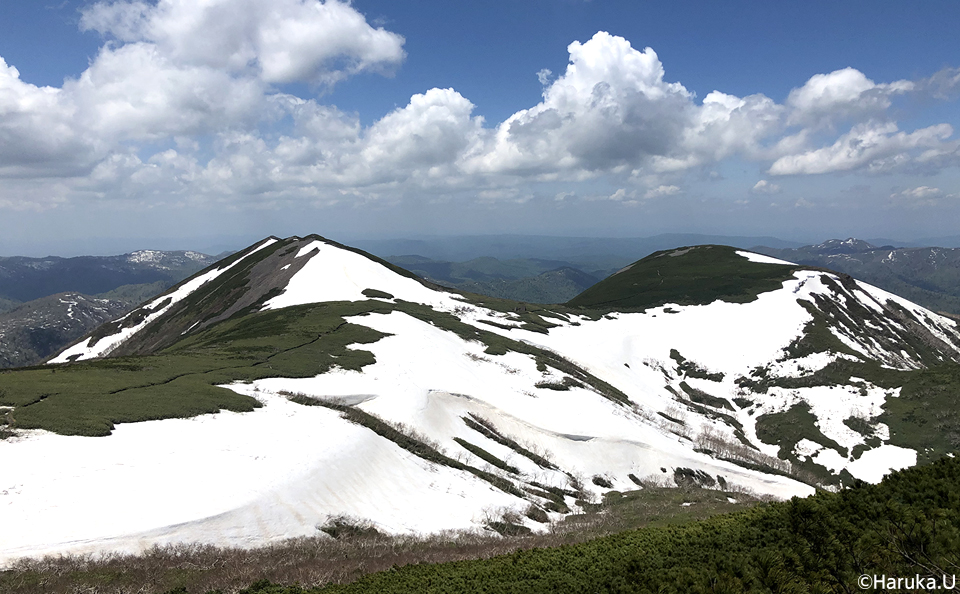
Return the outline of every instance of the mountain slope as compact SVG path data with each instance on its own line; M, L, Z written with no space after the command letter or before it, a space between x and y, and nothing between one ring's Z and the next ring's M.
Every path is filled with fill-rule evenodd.
M641 309L666 303L689 304L707 304L717 299L733 302L752 301L758 293L778 289L796 268L788 263L760 257L737 257L738 251L731 247L707 245L656 252L624 268L571 300L569 306L617 309Z
M779 502L734 515L719 516L674 527L648 527L569 546L522 550L488 559L460 562L411 564L368 575L351 584L309 589L258 584L250 588L249 594L315 594L490 593L621 592L851 592L860 579L860 588L869 591L874 584L886 591L954 590L956 581L948 568L955 564L960 527L960 504L954 490L960 475L960 461L944 459L926 467L899 472L877 485L859 485L842 494L822 494L811 499Z
M767 257L719 246L688 247L654 255L599 283L566 306L537 306L445 290L370 255L312 236L265 240L194 276L56 356L59 366L0 374L0 399L13 437L0 441L8 509L17 511L0 537L0 560L51 552L137 549L152 544L193 541L250 546L307 534L332 521L365 521L386 532L407 533L509 525L533 531L613 489L633 488L642 481L741 488L782 498L813 493L812 483L832 488L856 478L877 482L883 474L952 451L957 421L917 402L940 402L950 394L928 394L930 378L950 376L960 355L960 336L954 322L849 277L772 261ZM923 424L940 423L935 436ZM894 413L912 405L909 416Z
M214 262L215 258L195 252L167 252L145 250L119 256L66 258L0 258L0 369L40 363L97 327L117 317L177 282Z
M125 312L130 306L122 301L94 298L77 293L62 293L27 302L8 312L0 313L0 368L16 367L35 364L43 361L67 345L86 334L93 329Z
M960 317L960 248L921 247L917 248L895 248L891 246L878 247L864 241L850 238L846 240L829 240L820 244L791 249L779 249L767 247L751 248L756 251L803 265L824 267L842 272L911 300L932 310Z

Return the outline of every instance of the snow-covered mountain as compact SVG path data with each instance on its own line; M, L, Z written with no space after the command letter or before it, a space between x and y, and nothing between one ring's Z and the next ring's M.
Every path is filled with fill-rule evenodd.
M894 414L907 384L930 369L952 368L960 358L960 335L956 323L851 277L722 246L699 246L655 253L594 286L564 306L535 306L445 290L375 257L322 238L267 239L212 266L53 357L59 374L33 377L54 386L45 397L17 397L15 380L0 386L12 437L0 441L0 503L5 531L0 532L0 561L46 553L129 550L186 540L247 547L310 534L337 517L373 523L382 532L405 533L479 528L503 517L535 530L609 491L683 482L790 498L857 478L876 482L886 473L957 447L950 440L920 448L930 436ZM136 393L171 399L213 383L254 403L244 412L225 411L192 416L153 411L141 422L125 422L113 373L145 373L175 359L181 371ZM114 428L108 436L88 437L43 431L69 399L51 383L68 374L102 374L104 397L94 392L82 415L101 416ZM15 421L26 418L42 429L21 430ZM917 408L914 421L932 412Z
M832 239L820 244L793 249L779 249L767 247L755 247L755 251L808 266L819 266L846 273L915 302L937 312L945 312L955 318L960 317L960 248L926 247L900 248L889 246L878 247L862 240L850 238L844 240Z

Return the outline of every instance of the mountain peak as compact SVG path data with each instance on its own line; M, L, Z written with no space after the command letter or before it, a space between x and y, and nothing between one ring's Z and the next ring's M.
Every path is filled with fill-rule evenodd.
M851 237L844 240L835 239L831 239L817 245L806 248L810 252L824 255L837 254L851 254L864 252L878 249L877 247L863 240Z
M317 235L279 239L272 236L226 258L175 286L121 318L97 329L89 338L67 349L50 362L63 362L101 357L153 353L177 342L182 336L200 331L229 318L252 312L326 301L356 301L368 299L363 291L372 290L413 301L424 300L434 292L414 275L374 256ZM155 258L157 253L145 253L144 258Z
M345 514L369 521L384 532L427 532L489 525L485 509L505 509L529 531L581 509L582 502L650 483L681 486L693 476L707 488L734 486L785 498L859 479L877 481L890 471L948 451L957 433L952 417L936 418L951 391L929 391L932 406L916 406L915 391L930 383L925 375L960 359L958 325L903 299L839 274L777 262L724 245L693 246L651 254L563 306L539 306L445 291L381 260L318 236L282 239L269 238L210 267L61 354L58 361L131 355L135 357L0 374L0 406L11 407L15 432L42 428L61 433L56 439L40 431L4 445L9 483L27 486L9 496L11 529L0 534L0 555L53 554L77 547L141 547L160 542L257 543L312 534L331 517ZM90 478L74 469L82 459L101 487L94 499L73 496ZM212 476L195 489L182 490L182 476ZM32 439L69 450L69 456L29 447ZM113 528L105 532L100 518L110 516ZM936 421L948 429L929 431Z
M781 288L784 281L789 279L796 268L793 264L727 246L717 245L701 245L684 247L656 252L622 269L613 275L591 287L570 301L568 305L578 307L593 307L617 309L642 309L670 303L683 304L706 304L718 299L733 301L752 301L759 293Z

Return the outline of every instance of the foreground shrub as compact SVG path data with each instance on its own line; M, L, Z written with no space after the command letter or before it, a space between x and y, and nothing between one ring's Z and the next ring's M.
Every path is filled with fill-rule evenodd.
M675 526L631 531L571 546L523 551L493 559L434 565L415 565L368 576L353 584L322 589L323 593L460 592L510 593L605 592L668 593L733 592L857 592L860 575L915 577L941 580L958 572L960 553L960 460L945 458L930 465L891 474L879 485L858 484L837 494L821 493L809 498L758 506L748 511ZM290 594L292 590L274 590Z

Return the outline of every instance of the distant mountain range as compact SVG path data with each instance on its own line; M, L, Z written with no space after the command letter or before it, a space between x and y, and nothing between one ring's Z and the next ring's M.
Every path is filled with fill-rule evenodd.
M87 256L68 258L53 257L41 258L15 257L0 257L0 298L9 302L20 303L63 292L69 291L92 295L108 292L124 285L139 285L163 282L172 284L217 261L217 257L190 251L169 252L149 250L143 250L116 256Z
M960 384L960 331L956 322L849 276L719 244L660 250L619 270L564 304L544 306L467 293L437 285L379 257L317 236L266 239L211 266L80 339L51 359L53 365L0 372L0 439L5 517L0 537L0 564L32 555L142 550L150 546L187 542L246 547L352 527L396 534L458 530L539 531L609 494L649 486L691 485L787 498L861 481L876 482L889 471L953 454L960 446L960 413L954 396Z
M352 242L354 246L388 260L394 256L415 255L439 261L462 262L475 259L492 258L503 260L536 260L557 261L589 273L596 270L617 270L656 251L692 245L721 244L741 248L762 245L778 248L801 247L802 243L781 240L773 237L745 236L724 236L700 234L662 234L649 237L614 238L542 236L504 235L429 237L415 239L363 240Z
M16 257L0 258L0 368L32 365L41 362L62 348L100 325L125 313L139 304L216 261L216 257L189 251L167 252L144 250L118 256L61 258L57 257L38 258Z
M770 238L672 234L648 238L616 239L496 236L368 242L389 261L439 285L473 293L517 301L542 304L566 302L633 261L656 251L715 239L803 265L817 266L842 272L892 292L945 315L960 316L960 248L878 246L860 239L830 240L817 245L802 246ZM130 309L215 261L216 257L190 252L163 252L146 250L120 256L64 258L0 258L0 368L35 364L102 323ZM71 320L58 298L32 302L18 311L10 311L24 304L20 298L50 297L49 291L69 292L85 314ZM453 257L471 255L486 250L501 257L482 256L459 261L435 259L421 255L390 255L406 250ZM774 244L758 247L759 240Z
M479 294L532 303L561 303L567 301L615 271L617 269L582 271L569 262L531 258L502 260L490 257L477 258L463 262L438 261L420 256L392 256L385 259L422 277L440 285Z
M897 248L889 245L877 246L862 240L851 238L844 240L833 239L820 244L786 249L762 246L751 248L755 251L807 266L818 266L842 272L906 298L933 310L955 316L960 316L960 248L924 247Z

